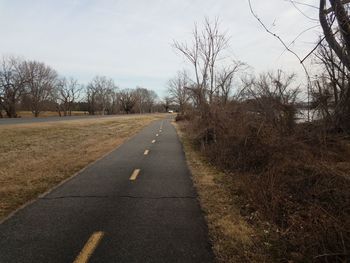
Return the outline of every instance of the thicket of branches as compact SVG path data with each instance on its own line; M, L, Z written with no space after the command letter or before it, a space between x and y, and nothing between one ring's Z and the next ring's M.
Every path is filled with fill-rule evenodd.
M350 207L348 167L337 164L349 162L350 153L345 142L350 129L349 108L349 85L347 39L350 34L348 14L339 1L330 1L331 6L327 7L320 0L320 20L325 33L325 41L320 44L313 56L321 66L319 77L310 85L310 103L302 102L298 95L305 87L298 85L295 75L278 70L262 73L257 76L253 75L245 64L234 60L227 55L228 37L220 31L218 21L205 20L202 28L195 26L191 43L174 42L174 47L188 62L192 67L192 72L181 71L168 83L169 99L178 106L179 112L177 120L190 120L186 125L194 143L211 162L226 171L236 174L243 174L243 190L248 209L241 214L250 222L257 225L267 220L270 224L267 231L270 244L266 249L270 258L284 262L291 260L301 262L317 261L326 262L343 262L349 257L350 245L350 211L344 207ZM313 111L316 117L311 121L301 117L301 111ZM341 54L336 48L340 46Z
M100 114L135 113L150 113L156 111L164 111L164 108L157 95L154 91L140 87L133 89L128 89L120 90L115 84L113 80L103 76L97 76L90 81L86 87L80 84L76 79L62 77L51 67L42 62L25 60L17 57L2 57L0 63L0 118L5 116L11 118L19 117L18 110L30 110L36 118L42 111L57 111L59 116L67 116L72 115L72 111L84 111L91 115Z
M319 44L315 54L314 54L316 63L320 64L323 70L316 81L312 92L313 98L313 108L317 110L321 115L323 120L327 122L329 128L350 133L350 84L349 80L350 66L350 22L348 6L339 0L320 0L319 11L319 21L324 35Z

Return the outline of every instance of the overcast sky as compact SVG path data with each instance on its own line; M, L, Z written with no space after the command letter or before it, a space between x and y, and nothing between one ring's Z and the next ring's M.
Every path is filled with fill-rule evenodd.
M180 68L189 68L182 56L175 52L172 46L173 40L185 41L190 39L195 21L200 25L206 16L212 19L219 17L222 29L231 37L229 52L234 58L248 63L257 72L280 68L289 71L294 71L302 75L299 63L291 54L285 53L281 56L284 49L278 41L265 32L251 14L247 0L80 0L0 0L0 55L17 55L30 59L42 61L56 69L61 75L74 77L85 84L97 74L111 77L120 88L132 88L138 85L154 90L161 96L166 95L166 83ZM266 25L281 36L286 42L290 42L302 31L318 24L301 14L290 2L283 0L252 0L255 11ZM315 28L302 35L292 47L302 56L306 54L317 40L320 28ZM298 7L310 17L317 18L317 9L300 5ZM298 0L301 2L316 5L318 1L312 0Z

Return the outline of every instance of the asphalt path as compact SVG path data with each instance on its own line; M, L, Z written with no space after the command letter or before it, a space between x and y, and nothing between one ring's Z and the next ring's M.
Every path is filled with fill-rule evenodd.
M207 233L207 228L190 175L182 148L175 130L169 119L154 122L111 153L88 167L70 180L19 211L0 225L0 263L25 262L72 262L76 263L87 262L213 262L213 255Z

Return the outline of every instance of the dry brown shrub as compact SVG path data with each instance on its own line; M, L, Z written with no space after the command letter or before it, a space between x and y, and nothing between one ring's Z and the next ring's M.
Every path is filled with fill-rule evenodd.
M350 186L349 175L350 159L349 140L336 135L328 134L319 127L301 125L291 134L281 133L281 129L266 121L259 115L250 112L245 104L239 103L232 103L224 107L212 107L206 120L193 116L189 132L193 138L196 145L208 159L212 163L226 171L240 171L246 173L242 194L246 196L249 208L249 212L245 211L246 217L253 224L258 225L257 221L268 221L269 227L263 226L266 231L267 248L279 262L287 262L291 260L295 262L345 262L349 258L350 244Z
M192 114L184 113L185 114L178 113L175 118L175 119L176 122L181 121L185 121L183 120L189 121L191 120L193 115Z

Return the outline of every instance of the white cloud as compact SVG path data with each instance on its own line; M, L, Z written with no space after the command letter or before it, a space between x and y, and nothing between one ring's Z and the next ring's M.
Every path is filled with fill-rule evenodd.
M175 53L171 46L173 39L189 40L194 22L201 23L205 16L220 18L222 27L231 37L231 52L236 58L248 63L259 71L279 67L301 72L297 61L287 52L280 58L283 47L272 37L265 32L250 13L247 1L218 0L170 0L128 1L106 0L68 0L56 1L34 0L30 1L18 0L0 0L0 55L9 53L43 61L53 66L62 74L78 77L85 84L97 73L113 77L121 87L132 87L139 85L154 89L164 96L166 80L185 65L181 56ZM314 24L304 17L289 3L283 0L258 1L252 0L256 12L262 20L288 42L306 28ZM316 40L316 34L312 30L298 41L294 48L304 55L311 48L311 44L304 44L305 41L311 42ZM308 15L316 17L314 8L301 7Z

